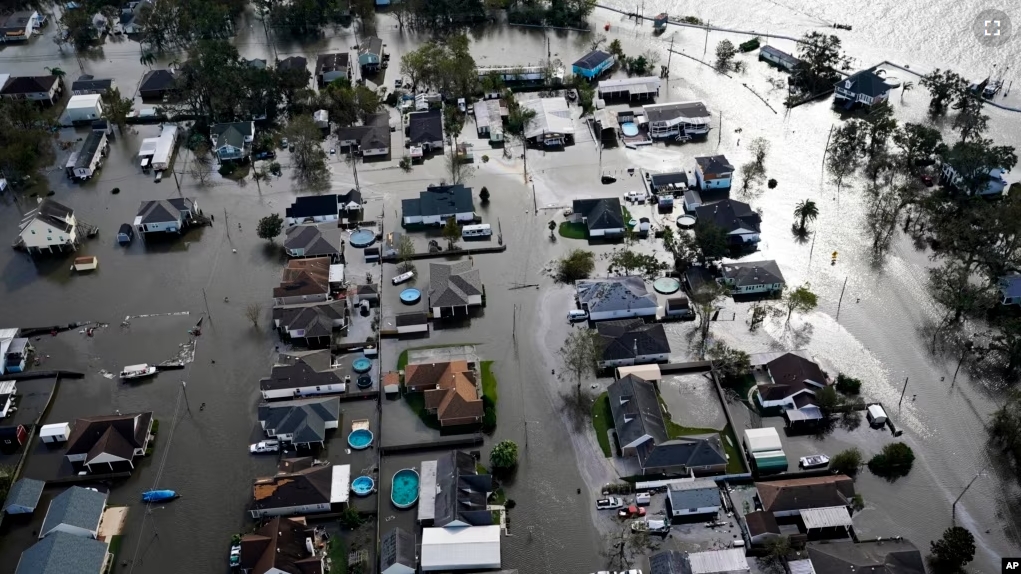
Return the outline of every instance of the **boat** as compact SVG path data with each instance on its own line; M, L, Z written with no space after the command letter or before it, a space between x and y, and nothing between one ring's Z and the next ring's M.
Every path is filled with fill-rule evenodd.
M157 367L146 364L139 364L137 365L130 365L123 368L120 374L120 378L126 380L142 378L154 375L157 371Z
M236 568L240 567L240 554L241 548L240 544L233 544L230 549L229 560L229 564L231 568Z
M163 502L173 500L180 497L174 490L152 490L142 493L142 502Z
M830 459L828 456L824 455L812 455L799 458L799 464L802 469L822 468L828 466Z

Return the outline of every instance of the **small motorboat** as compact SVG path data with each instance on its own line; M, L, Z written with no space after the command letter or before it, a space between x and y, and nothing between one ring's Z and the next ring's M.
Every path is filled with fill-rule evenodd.
M157 367L146 364L139 364L137 365L130 365L123 368L120 374L120 378L126 380L142 378L155 375L157 371Z
M799 458L799 466L803 469L810 469L827 467L830 461L829 457L825 455L812 455Z
M173 500L181 496L172 490L151 490L142 493L142 502L153 502L155 503Z

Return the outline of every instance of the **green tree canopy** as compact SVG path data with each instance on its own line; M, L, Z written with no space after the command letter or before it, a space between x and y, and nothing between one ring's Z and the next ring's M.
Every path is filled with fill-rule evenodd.
M283 225L283 220L279 214L274 213L260 219L258 224L257 231L258 237L271 241L281 233Z
M976 549L974 535L964 527L954 526L946 530L940 540L931 542L931 552L936 574L947 574L959 572L963 567L974 559Z
M589 277L595 266L594 260L595 256L593 252L579 249L573 249L565 256L557 261L557 280L565 283L569 283Z
M880 453L873 456L868 463L869 470L874 474L881 477L892 479L905 476L910 472L915 456L911 448L902 441L885 445Z
M840 452L831 459L829 469L853 477L858 473L863 464L864 458L860 449L853 447Z
M518 446L514 441L508 440L503 440L494 447L490 454L490 464L496 470L504 470L512 468L517 464L518 450Z

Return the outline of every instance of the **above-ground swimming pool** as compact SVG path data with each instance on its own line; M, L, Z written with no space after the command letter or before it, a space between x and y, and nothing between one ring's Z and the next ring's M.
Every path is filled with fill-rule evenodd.
M690 215L680 215L676 221L677 225L683 228L688 228L693 227L696 223L696 218Z
M366 229L355 230L350 236L349 241L353 247L360 248L368 247L374 243L376 238L375 233Z
M655 280L653 284L655 291L662 294L672 294L677 292L680 288L680 282L676 278L664 277Z
M351 448L357 450L361 450L366 448L373 442L373 433L367 429L356 429L349 434L348 439L348 443Z
M401 509L408 508L417 502L419 495L420 478L418 472L410 468L397 471L394 475L391 495L391 499L394 505Z
M354 493L359 496L366 496L372 493L374 489L374 481L371 477L362 475L356 478L351 484L351 488Z
M364 373L368 371L372 368L372 361L364 357L359 358L354 360L352 364L352 369L357 373Z
M366 374L358 377L357 382L357 387L362 389L366 389L372 387L373 382L371 376Z
M630 122L622 124L621 128L624 136L632 137L639 135L639 130L637 124Z
M400 298L402 303L409 304L413 304L418 302L421 298L421 290L414 288L409 288L401 291Z

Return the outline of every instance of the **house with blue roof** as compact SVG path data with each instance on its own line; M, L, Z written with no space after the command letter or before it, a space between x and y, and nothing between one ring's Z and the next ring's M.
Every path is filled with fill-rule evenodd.
M600 50L594 50L572 64L572 72L576 75L580 75L590 80L598 77L612 67L616 61L614 56Z
M100 574L106 571L111 557L107 543L62 532L56 532L33 545L22 553L15 574Z
M39 534L41 539L58 532L70 534L75 536L93 539L97 537L102 516L106 506L107 494L91 489L76 486L72 486L54 498L50 503Z
M44 481L27 478L22 478L14 483L10 489L7 497L4 502L3 512L9 515L16 514L28 514L34 512L40 499L45 483Z

